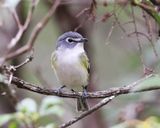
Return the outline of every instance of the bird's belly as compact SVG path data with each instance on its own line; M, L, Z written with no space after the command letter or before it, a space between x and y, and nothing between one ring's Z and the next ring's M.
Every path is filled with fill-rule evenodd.
M78 87L79 88L83 85L87 85L88 83L88 73L87 71L80 63L76 62L67 62L63 61L65 62L58 62L60 63L56 65L60 65L56 67L56 73L60 82L62 85L71 86L73 89Z

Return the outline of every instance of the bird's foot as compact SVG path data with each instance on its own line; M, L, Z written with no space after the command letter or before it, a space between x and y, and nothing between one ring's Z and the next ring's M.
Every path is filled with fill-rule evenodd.
M79 93L73 89L70 89L72 93L77 94Z
M88 86L82 86L82 98L84 98L88 96L87 87ZM79 93L73 89L70 89L72 93Z
M67 86L65 85L61 86L61 87L57 89L57 93L60 94L62 93L62 90Z
M69 89L71 90L71 92L75 93L77 92L73 89Z
M77 110L80 111L85 111L89 110L89 107L87 103L87 99L86 99L88 95L87 88L87 86L82 86L83 89L81 97L77 98Z
M88 96L87 87L88 86L82 86L83 91L82 92L82 98L84 98Z

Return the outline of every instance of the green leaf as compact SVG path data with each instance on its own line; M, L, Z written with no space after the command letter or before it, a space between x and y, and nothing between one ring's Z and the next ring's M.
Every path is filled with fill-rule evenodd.
M138 4L142 2L142 0L134 0L135 3Z
M0 126L2 126L8 122L12 119L13 119L13 115L9 114L4 114L6 115L1 115L0 118Z
M62 100L60 98L52 96L51 96L44 98L41 104L39 112L41 113L39 114L43 116L47 115L54 114L58 116L59 116L63 115L64 111L62 107L61 108Z
M1 74L0 75L0 83L7 84L8 84L8 80L7 77Z
M34 100L30 98L27 98L23 100L17 104L17 107L16 105L17 111L19 111L25 113L32 113L37 112L37 104Z
M147 120L142 121L139 123L138 123L136 128L147 128L145 127L150 128L159 128L160 127L160 123L158 121L156 117L150 117L146 119Z
M7 128L18 128L18 125L16 121L12 121L9 125L9 127Z
M160 89L160 76L155 74L156 75L151 75L145 78L143 79L145 80L143 80L138 83L137 84L137 85L132 88L130 92L136 92L145 91L149 90Z
M129 126L127 122L123 122L125 123L121 123L111 127L109 128L129 128Z
M21 0L6 0L4 1L2 6L5 7L9 8L10 10L14 10Z
M58 128L54 125L56 124L54 124L52 123L47 125L43 128Z
M139 120L128 120L124 122L111 127L109 128L159 128L160 126L160 124L157 117L151 117L147 118L147 119L143 121Z
M0 74L0 83L4 81L4 78L2 74Z
M155 11L154 11L151 9L147 9L143 7L142 7L148 14L152 16L155 21L160 25L160 15L158 11L157 12L155 8L157 7L153 5L151 1L147 0L149 1L142 2L144 3L149 7L155 9ZM138 5L139 5L139 3L135 3ZM137 0L135 0L135 1L136 1Z
M160 25L160 16L158 12L157 13L155 12L149 12L151 16L155 19L158 24Z

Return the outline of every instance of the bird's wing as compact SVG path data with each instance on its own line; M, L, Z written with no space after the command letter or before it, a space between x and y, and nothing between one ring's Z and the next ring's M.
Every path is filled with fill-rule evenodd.
M81 63L85 69L87 69L89 75L90 71L90 65L89 60L86 54L87 53L82 53L80 56Z
M56 69L54 68L56 68L57 56L56 52L53 52L51 58L51 62L52 68Z

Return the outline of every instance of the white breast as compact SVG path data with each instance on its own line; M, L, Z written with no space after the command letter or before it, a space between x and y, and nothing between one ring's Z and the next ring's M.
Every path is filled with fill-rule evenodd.
M60 82L62 85L71 86L75 88L81 88L82 85L87 85L88 83L88 74L87 69L84 68L81 64L80 60L80 56L84 51L83 47L82 47L80 43L80 45L75 47L71 49L65 49L61 50L63 49L58 50L57 55L57 64L56 73Z

